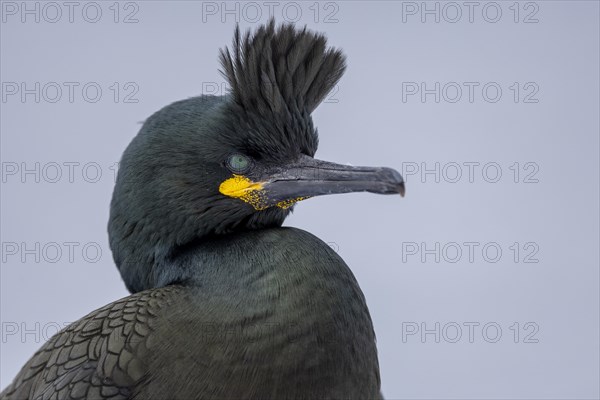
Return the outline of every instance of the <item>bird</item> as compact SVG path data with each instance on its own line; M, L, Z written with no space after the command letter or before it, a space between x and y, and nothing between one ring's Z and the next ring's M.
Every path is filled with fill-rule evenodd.
M346 68L346 58L342 50L329 46L324 34L271 19L258 27L243 33L237 24L231 46L219 50L220 70L230 87L224 96L202 95L175 102L150 115L123 153L110 205L108 235L114 261L130 295L92 312L57 333L36 352L0 396L7 399L382 399L375 333L365 297L348 265L328 244L305 230L282 225L299 201L317 196L356 192L405 195L403 176L392 168L342 165L314 158L319 141L311 114L340 80Z

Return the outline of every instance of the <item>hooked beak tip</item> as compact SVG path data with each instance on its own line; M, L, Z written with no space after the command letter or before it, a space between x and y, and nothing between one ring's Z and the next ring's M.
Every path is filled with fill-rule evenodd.
M387 182L392 185L392 191L387 193L391 193L395 192L399 193L401 197L405 197L405 183L403 178L401 174L396 170L391 168L384 167L380 169L382 180Z

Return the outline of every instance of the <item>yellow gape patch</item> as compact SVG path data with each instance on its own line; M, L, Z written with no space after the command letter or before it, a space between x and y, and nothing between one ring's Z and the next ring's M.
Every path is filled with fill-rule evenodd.
M305 197L299 197L278 202L276 205L278 207L284 209L286 209L290 207L296 203L296 202L304 200L309 198L311 197L307 196Z
M237 198L251 205L257 211L263 210L269 207L268 202L268 198L262 182L254 182L244 176L234 174L232 177L227 179L220 184L219 191L222 194L233 198ZM310 197L299 197L281 201L274 205L282 209L287 209L297 202L308 198Z
M219 188L220 193L230 197L237 198L252 205L257 210L263 210L268 208L266 196L262 183L258 182L254 182L244 176L234 174L232 177L222 182Z

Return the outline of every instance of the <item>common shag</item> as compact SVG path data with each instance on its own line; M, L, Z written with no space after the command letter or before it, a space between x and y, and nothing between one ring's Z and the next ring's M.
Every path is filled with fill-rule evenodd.
M350 269L333 249L318 238L300 229L280 227L296 202L313 196L364 191L383 194L404 194L403 178L394 169L346 166L313 159L319 138L310 115L341 77L346 67L343 52L327 46L325 36L287 24L277 26L272 20L252 33L241 34L236 27L232 48L220 50L221 71L232 89L226 96L200 96L170 104L149 117L123 154L111 204L108 231L114 260L131 295L92 312L55 335L30 359L0 398L11 399L380 399L380 378L374 331L365 299Z

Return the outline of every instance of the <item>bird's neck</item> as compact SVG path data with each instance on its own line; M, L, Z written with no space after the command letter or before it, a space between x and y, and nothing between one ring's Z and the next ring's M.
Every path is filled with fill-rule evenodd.
M121 213L119 202L113 200L109 225L109 238L114 259L123 280L132 294L143 290L162 287L175 283L180 283L210 272L199 267L208 260L222 259L219 263L229 264L240 254L248 253L253 247L253 241L261 235L256 233L268 228L280 227L291 209L272 207L259 213L254 212L242 219L222 217L230 215L229 210L214 206L201 215L194 214L185 218L181 217L174 223L173 218L162 214L151 218L147 216L134 218L130 215ZM235 253L222 251L223 247L239 250Z

